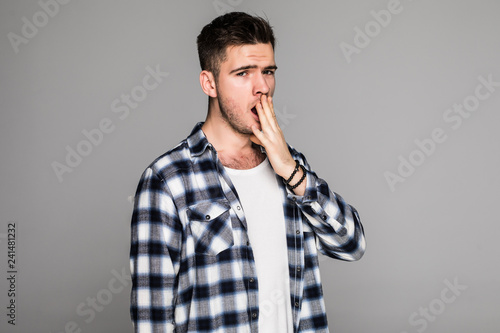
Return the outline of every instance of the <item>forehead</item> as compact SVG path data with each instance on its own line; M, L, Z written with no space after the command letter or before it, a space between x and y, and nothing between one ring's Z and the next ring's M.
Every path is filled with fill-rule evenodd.
M261 44L248 44L240 46L231 46L226 49L226 59L221 65L222 68L230 69L234 67L237 67L245 65L255 65L264 67L276 64L275 63L273 46L270 43L266 44L259 43Z

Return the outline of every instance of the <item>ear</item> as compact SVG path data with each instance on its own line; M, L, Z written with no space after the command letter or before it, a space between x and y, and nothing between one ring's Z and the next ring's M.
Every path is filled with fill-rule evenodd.
M217 97L217 90L216 88L214 76L212 72L205 70L203 70L200 74L200 83L201 87L205 94L206 94L210 97L214 97L213 98Z

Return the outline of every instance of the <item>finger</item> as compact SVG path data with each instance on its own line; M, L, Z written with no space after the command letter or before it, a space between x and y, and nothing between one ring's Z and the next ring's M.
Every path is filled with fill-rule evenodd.
M263 146L262 142L254 135L252 135L251 134L250 139L253 143L258 145Z
M271 96L267 96L267 104L269 105L270 119L271 117L272 121L270 121L275 132L281 132L281 129L278 122L277 117L275 112L273 103L273 99Z
M270 127L275 131L276 131L278 126L276 118L273 107L272 100L269 96L263 95L261 98L261 102L265 116L266 116L266 120Z
M273 98L271 96L267 96L267 102L270 108L271 114L272 112L273 117L275 117L274 106L273 102Z
M250 136L250 140L253 142L257 144L265 147L265 145L266 139L264 134L259 130L257 126L253 125L251 128L253 132L253 135Z
M260 124L263 131L269 129L267 128L272 128L270 124L269 116L268 115L262 104L262 102L259 103L258 102L255 108L256 108L259 119Z
M280 129L277 118L274 108L273 99L271 96L268 96L267 98L270 109L271 114L273 121L274 126L276 130Z

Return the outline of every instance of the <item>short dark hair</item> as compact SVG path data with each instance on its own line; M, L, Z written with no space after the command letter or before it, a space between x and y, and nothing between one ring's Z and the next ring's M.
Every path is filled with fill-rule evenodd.
M266 44L270 42L274 50L275 42L275 38L272 28L267 20L261 17L253 16L243 12L230 12L216 18L210 23L205 26L197 38L197 45L201 69L209 71L213 73L216 81L220 71L220 66L226 59L226 51L228 47L235 46L241 46L251 44L253 45L261 43Z

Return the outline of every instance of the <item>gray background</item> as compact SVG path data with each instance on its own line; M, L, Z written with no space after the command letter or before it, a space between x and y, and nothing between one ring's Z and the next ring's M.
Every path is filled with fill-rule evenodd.
M342 42L354 45L355 27L377 29L371 12L386 9L390 1L252 1L248 0L186 1L72 1L63 5L44 23L41 5L36 1L1 0L0 9L0 147L2 166L0 177L0 278L0 332L65 332L132 332L128 309L130 281L115 278L118 272L128 274L131 199L142 171L156 157L186 137L196 122L205 119L206 99L198 84L199 69L195 39L202 27L222 11L241 10L269 17L278 39L276 54L278 67L275 106L288 142L306 154L315 171L360 212L368 242L366 257L355 263L321 259L321 268L330 326L332 332L499 332L498 216L500 158L498 153L500 86L456 129L442 118L448 109L474 94L480 76L500 82L499 1L457 1L401 0L399 14L392 14L390 24L371 32L370 43L347 59L341 49ZM7 224L13 220L17 226L17 326L7 325ZM422 157L414 141L428 139L435 128L441 128L447 138L392 190L383 174L398 172L399 158ZM85 140L82 130L92 131L107 117L114 129L89 150L78 165L58 179L52 163L66 164L67 146L74 149ZM122 95L139 92L148 67L170 73L127 115L113 112L112 103ZM33 15L41 27L15 49L9 39L9 32L23 37L23 17L33 23ZM467 288L453 294L445 281ZM421 308L430 308L431 320L420 315ZM92 299L98 300L93 311Z

